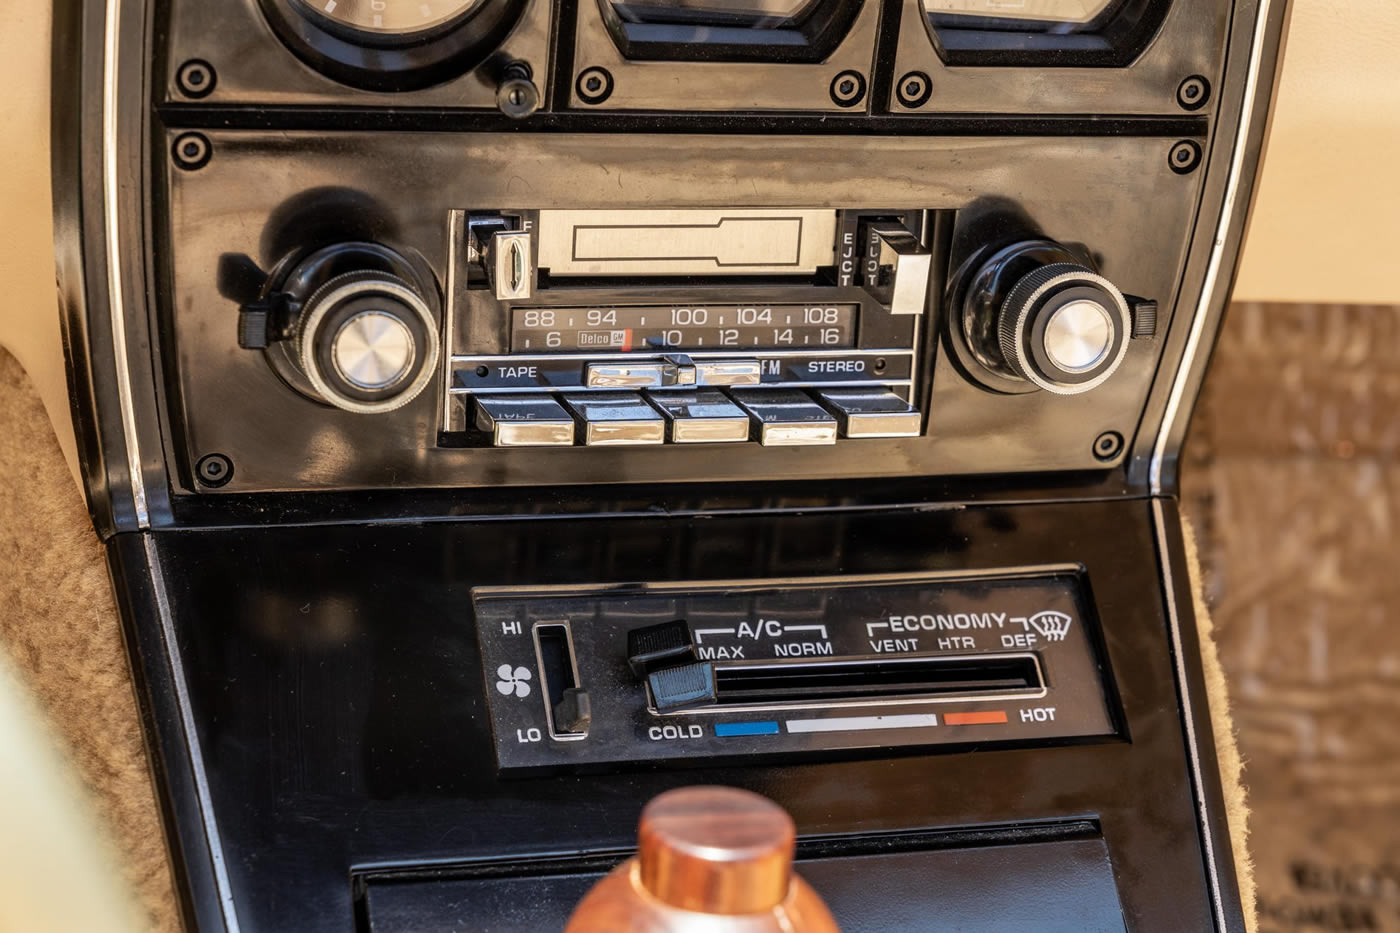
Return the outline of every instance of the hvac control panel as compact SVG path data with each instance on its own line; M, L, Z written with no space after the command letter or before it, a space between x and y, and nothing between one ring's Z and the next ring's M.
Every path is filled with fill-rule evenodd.
M1027 742L1116 735L1114 694L1097 645L1097 628L1080 575L1070 567L972 576L889 576L776 583L760 581L584 590L475 591L476 615L499 766L501 770L858 749Z

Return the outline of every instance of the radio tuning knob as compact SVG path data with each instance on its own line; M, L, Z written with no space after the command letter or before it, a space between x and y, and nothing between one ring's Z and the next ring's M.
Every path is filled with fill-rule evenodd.
M430 275L396 252L373 243L347 243L321 249L301 260L262 298L240 308L239 342L244 348L264 350L274 369L289 385L311 398L352 413L381 413L398 409L417 397L432 380L437 368L440 341L436 319L418 282Z
M1121 365L1133 336L1151 336L1134 323L1134 310L1118 287L1058 245L1045 241L1031 241L999 252L978 271L963 303L962 335L973 357L996 376L1064 396L1088 391L1106 382ZM1155 313L1155 303L1138 302L1144 314Z
M387 412L401 407L418 395L432 378L438 355L438 334L432 314L419 292L409 282L385 272L349 272L331 279L314 292L302 308L296 336L299 364L319 398L346 411L365 413Z
M1116 371L1125 355L1131 328L1130 314L1124 296L1113 284L1086 267L1068 263L1046 265L1022 278L1008 295L998 315L997 330L999 347L1003 359L1014 373L1038 387L1057 394L1079 394L1100 385Z

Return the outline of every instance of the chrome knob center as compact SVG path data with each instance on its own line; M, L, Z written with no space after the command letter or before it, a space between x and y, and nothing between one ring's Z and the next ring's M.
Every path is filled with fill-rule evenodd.
M1099 303L1089 300L1076 300L1056 309L1046 324L1043 339L1045 352L1054 365L1066 372L1077 373L1088 371L1100 364L1111 350L1114 334L1112 318L1109 311Z
M398 316L379 310L366 310L353 315L343 323L333 338L332 357L337 370L346 381L359 388L372 391L389 388L403 379L411 368L415 354L415 344L412 332Z

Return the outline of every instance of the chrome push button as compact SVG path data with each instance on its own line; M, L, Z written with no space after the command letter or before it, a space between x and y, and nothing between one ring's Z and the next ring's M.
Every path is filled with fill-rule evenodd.
M565 409L549 395L537 394L497 396L477 396L476 425L482 430L491 433L493 446L504 447L543 446L570 446L575 441L575 421Z
M686 355L677 354L655 361L626 361L589 363L585 370L585 386L592 388L653 388L673 386L687 386L696 384L696 367Z
M921 413L893 391L882 388L834 388L816 392L817 398L837 419L842 437L850 438L883 438L920 436L922 425Z
M714 360L700 361L695 364L696 376L696 384L704 386L740 386L759 385L761 381L761 362L756 359L740 359L736 360Z
M732 391L732 398L752 417L756 438L763 446L805 446L834 444L837 436L837 420L803 391L796 389L752 389Z
M699 443L740 442L748 440L750 429L750 417L720 391L703 389L692 391L685 390L649 392L646 397L661 413L667 424L667 440L676 444Z
M637 393L625 392L600 392L587 394L566 394L561 398L581 422L585 446L627 446L660 444L664 442L666 423L662 416Z

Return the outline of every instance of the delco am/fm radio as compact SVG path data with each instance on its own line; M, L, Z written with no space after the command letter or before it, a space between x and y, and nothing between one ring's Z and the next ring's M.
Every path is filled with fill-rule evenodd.
M444 432L450 443L465 446L529 446L687 444L754 441L767 446L821 445L843 438L918 436L924 429L914 383L933 264L929 243L934 212L910 209L757 209L711 210L509 210L453 212L454 281L449 284Z

